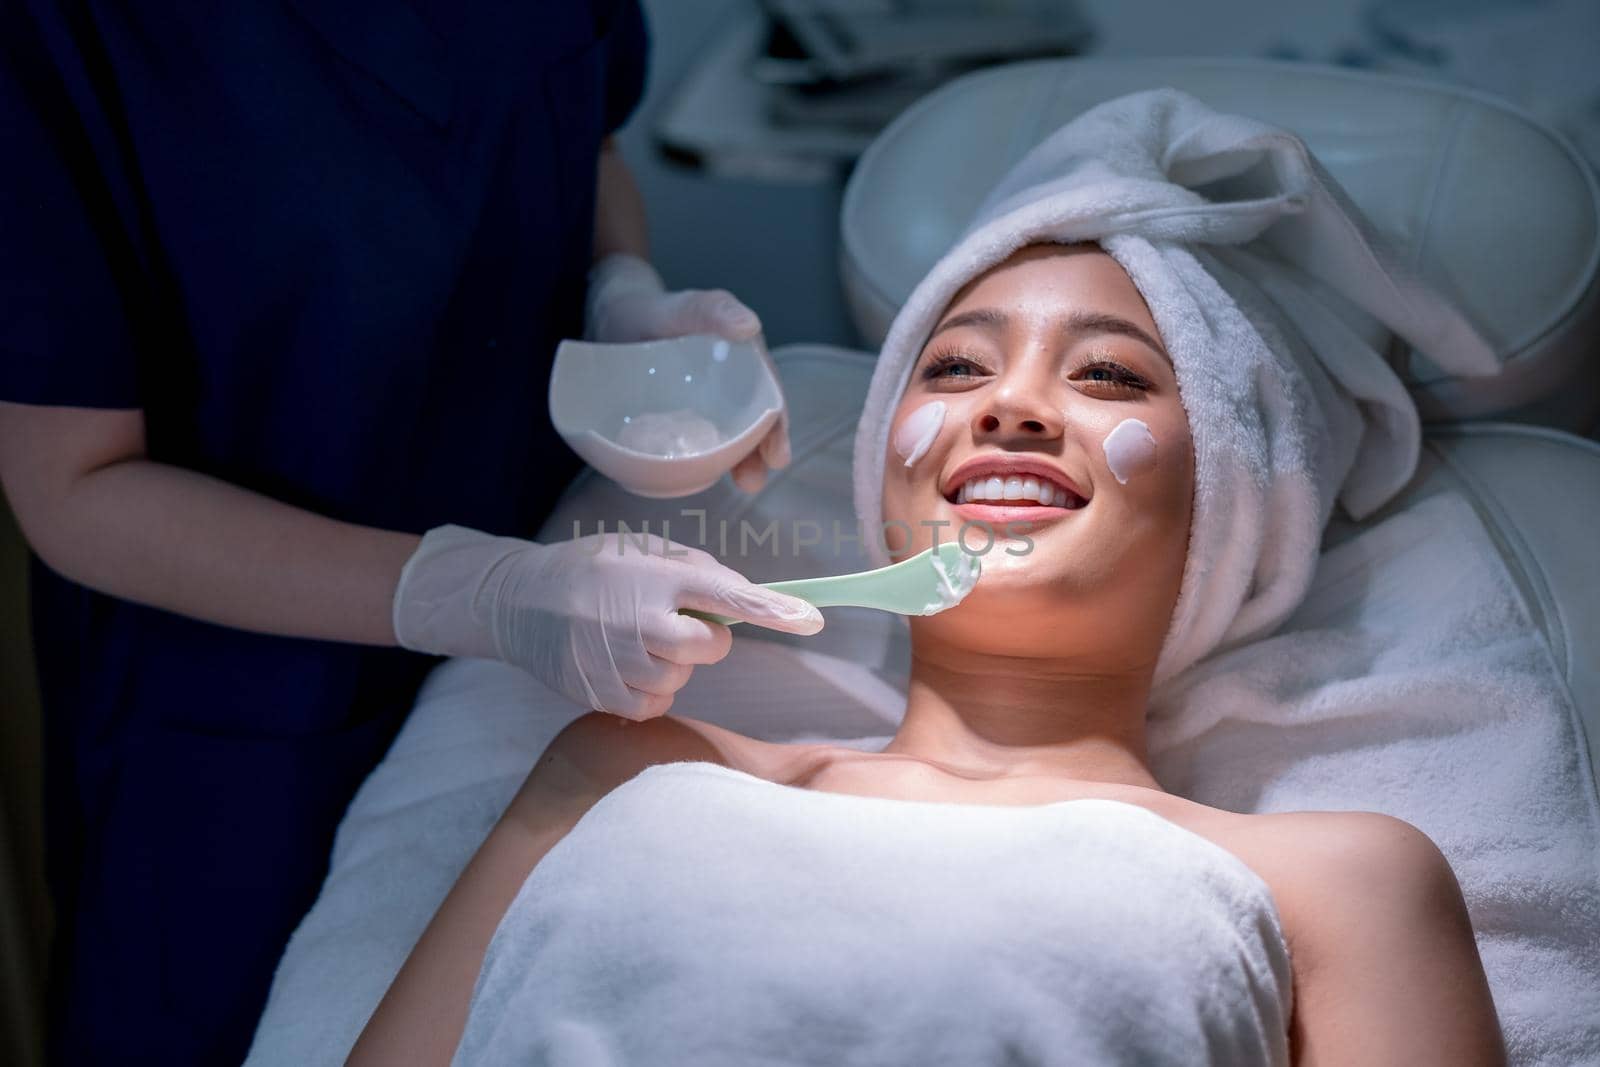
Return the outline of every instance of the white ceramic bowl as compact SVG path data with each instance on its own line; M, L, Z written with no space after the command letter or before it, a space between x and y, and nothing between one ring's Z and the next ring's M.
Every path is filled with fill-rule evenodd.
M600 344L568 339L559 344L550 383L549 409L552 422L567 444L591 466L636 495L658 498L686 496L706 489L756 447L782 414L784 399L772 365L761 340L734 343L707 334L628 344ZM716 443L691 440L695 435L640 432L648 425L660 429L662 416L676 420L674 426L699 428L707 438L714 424ZM661 451L644 450L640 437L676 437L675 448L660 439Z

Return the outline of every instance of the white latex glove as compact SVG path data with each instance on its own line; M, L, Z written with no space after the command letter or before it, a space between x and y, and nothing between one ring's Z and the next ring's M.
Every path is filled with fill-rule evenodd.
M626 343L708 333L733 341L750 341L761 333L761 323L755 313L726 290L687 290L668 292L659 274L644 259L624 253L614 253L599 260L591 270L585 314L585 339L605 343ZM730 471L735 485L745 492L757 492L764 483L769 470L783 469L791 461L786 409L770 432Z
M393 601L393 628L402 647L427 653L499 659L519 666L581 706L640 720L664 714L696 665L718 662L731 648L729 627L679 614L678 608L692 608L791 633L812 634L823 628L821 613L804 601L761 588L701 550L672 545L673 557L663 556L664 540L650 534L647 555L635 536L623 541L615 534L592 535L570 541L540 544L449 525L430 530L403 569Z

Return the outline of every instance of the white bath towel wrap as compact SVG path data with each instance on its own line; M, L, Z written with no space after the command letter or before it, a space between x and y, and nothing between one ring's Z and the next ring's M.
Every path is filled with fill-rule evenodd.
M816 1065L830 1067L1029 1065L1041 1066L1288 1065L1287 1027L1292 1010L1289 958L1271 893L1259 877L1227 850L1139 806L1095 798L1028 807L931 803L825 793L780 785L714 763L656 764L603 798L540 863L511 906L490 944L455 1063L464 1067L536 1063L559 1067Z

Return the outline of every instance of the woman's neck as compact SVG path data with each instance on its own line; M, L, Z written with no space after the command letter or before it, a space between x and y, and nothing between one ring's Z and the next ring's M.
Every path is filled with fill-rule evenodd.
M1041 775L1162 789L1147 765L1145 719L1149 688L1148 673L1088 673L1068 662L941 650L913 651L906 717L883 752L923 759L956 773L982 778Z

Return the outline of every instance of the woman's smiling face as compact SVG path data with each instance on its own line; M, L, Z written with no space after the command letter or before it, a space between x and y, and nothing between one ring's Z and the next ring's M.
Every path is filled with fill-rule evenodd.
M884 479L884 517L896 559L952 538L967 524L965 543L975 551L986 544L985 524L999 536L982 559L983 577L960 608L914 622L917 630L1006 655L1109 655L1106 665L1154 662L1172 615L1186 558L1193 487L1193 450L1173 368L1145 302L1122 267L1096 245L1030 245L970 283L953 299L923 348L893 418ZM1028 540L1005 538L1008 523Z

